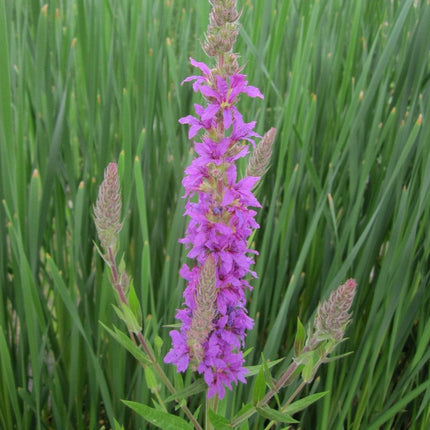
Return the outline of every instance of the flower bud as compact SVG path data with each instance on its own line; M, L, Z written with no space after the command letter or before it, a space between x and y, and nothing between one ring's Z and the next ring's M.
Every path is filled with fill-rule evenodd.
M314 336L314 340L320 341L327 340L333 340L337 342L341 341L344 335L345 329L350 320L349 310L353 302L356 290L357 282L353 279L349 279L344 284L339 286L330 296L330 298L318 307L314 322L315 331Z
M104 179L99 188L98 196L96 204L94 208L94 217L99 239L103 248L113 247L116 243L118 235L122 227L122 223L120 222L121 208L121 200L119 188L119 181L117 167L117 163L110 163L107 167L104 174Z
M239 33L239 25L237 22L241 14L237 12L237 0L211 0L212 8L209 19L209 23L204 43L202 45L203 49L208 56L217 58L216 74L223 76L228 76L239 72L240 68L237 60L238 56L233 53L233 47Z
M276 132L276 128L271 128L263 137L255 149L251 157L250 157L246 172L248 176L261 177L268 171L271 159L272 153L272 146L275 138Z
M190 357L193 363L193 371L204 358L204 351L203 344L207 339L209 334L213 329L213 321L216 315L216 299L217 295L216 288L216 279L215 275L216 271L215 261L212 255L209 255L202 266L195 294L195 299L196 307L193 312L192 321L189 329L187 333L187 343L190 349Z

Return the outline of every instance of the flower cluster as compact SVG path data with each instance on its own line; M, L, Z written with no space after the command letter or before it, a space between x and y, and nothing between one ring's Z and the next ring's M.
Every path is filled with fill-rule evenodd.
M103 248L114 247L116 243L118 235L122 227L122 223L120 222L121 208L121 200L119 182L117 163L109 163L104 174L104 179L100 187L96 204L94 208L95 223L100 241Z
M249 85L238 63L238 55L233 52L233 46L239 32L237 0L210 0L212 7L206 39L202 46L207 55L214 58L216 64L212 69L204 63L190 59L192 65L200 70L200 74L188 77L183 82L193 82L193 91L201 93L206 102L205 106L194 104L196 115L188 115L178 121L182 124L189 124L189 138L193 139L203 130L201 141L194 144L197 156L186 170L183 183L187 200L185 215L190 217L185 237L181 241L189 250L188 257L196 260L194 267L184 265L179 273L188 282L184 294L184 309L178 311L176 316L182 323L179 331L171 330L172 348L165 357L165 362L175 364L178 371L185 371L189 366L203 375L208 387L208 398L217 395L222 399L225 394L225 387L232 388L232 382L244 382L247 371L243 366L244 360L242 352L246 330L252 328L253 322L246 312L245 290L252 288L246 279L247 275L257 276L250 268L254 261L248 254L257 252L248 249L248 239L254 229L259 227L254 218L257 213L249 207L261 207L251 191L269 165L275 130L271 130L255 148L255 138L261 137L254 131L255 121L246 123L236 106L240 95L264 98L258 88ZM248 141L255 149L244 178L239 179L235 162L248 155Z
M205 132L201 142L195 142L195 150L198 156L186 170L183 182L188 200L185 212L190 218L185 238L181 240L190 250L187 257L196 259L197 264L192 268L184 264L179 274L188 282L184 293L185 309L179 310L176 316L182 323L180 331L171 331L173 345L164 362L176 364L178 371L185 371L189 365L203 375L209 387L208 397L216 395L223 399L226 386L231 389L232 382L245 381L246 370L243 366L244 361L241 350L244 345L245 331L252 328L254 322L247 314L245 306L245 292L250 286L245 277L248 273L257 276L250 268L254 259L246 254L253 252L247 248L247 241L252 231L259 226L254 219L256 212L249 208L261 206L251 192L259 177L247 176L239 181L235 161L249 154L246 140L255 145L254 138L259 136L254 131L255 122L245 123L235 104L240 94L264 98L258 89L248 85L245 75L237 73L226 78L214 76L208 66L192 59L190 63L202 71L202 75L188 77L185 82L194 81L193 88L204 96L207 102L207 106L195 105L196 116L187 116L179 120L181 124L190 124L189 137L193 138L202 128ZM204 291L213 301L200 298ZM203 275L209 272L208 265L212 267L212 275Z
M339 343L343 338L346 327L350 320L350 316L349 311L352 305L355 296L357 284L355 280L351 278L341 285L336 290L331 293L330 298L318 307L314 322L315 333L314 337L317 341L328 340L332 340Z

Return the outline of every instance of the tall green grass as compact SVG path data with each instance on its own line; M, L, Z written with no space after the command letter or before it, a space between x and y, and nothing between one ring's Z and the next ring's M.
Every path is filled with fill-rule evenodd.
M0 429L79 429L112 428L115 419L129 429L145 428L145 423L129 411L120 399L151 403L142 369L98 324L119 325L111 305L114 301L106 269L96 251L92 209L106 164L118 159L122 184L124 226L120 244L146 316L145 333L151 339L157 334L164 339L163 353L170 346L167 325L173 323L184 285L177 271L186 258L178 239L184 235L182 172L193 156L186 129L176 121L191 112L196 96L180 82L192 72L187 57L205 60L200 44L208 22L209 3L183 0L137 1L55 0L46 4L36 0L0 0L0 285ZM272 166L257 192L263 207L258 216L261 227L252 240L259 253L248 309L257 323L247 338L249 364L290 355L298 316L308 322L319 301L347 277L354 276L359 284L352 323L342 350L355 353L322 369L310 390L331 392L300 416L302 429L428 429L430 425L430 120L430 5L427 1L349 2L338 0L243 0L242 27L237 48L245 64L249 82L266 94L263 102L243 98L240 103L247 122L257 118L260 134L273 125L278 129ZM220 407L227 416L250 396L253 381L236 389ZM264 423L255 418L249 428L264 428Z

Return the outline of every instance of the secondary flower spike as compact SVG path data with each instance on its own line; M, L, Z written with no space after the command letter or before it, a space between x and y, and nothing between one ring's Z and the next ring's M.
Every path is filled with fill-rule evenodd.
M250 254L258 253L248 248L248 240L253 230L259 227L254 218L257 212L250 207L261 207L252 193L253 187L261 177L255 175L239 178L236 161L248 155L248 142L255 148L255 139L260 137L254 130L256 121L245 122L236 105L241 95L264 98L259 89L250 85L237 64L237 56L231 51L238 32L236 0L211 0L212 9L204 50L210 56L215 57L216 65L212 69L204 63L190 58L191 64L200 72L187 78L183 82L193 82L193 90L200 93L205 101L204 105L195 104L195 114L179 119L180 124L189 124L189 139L194 138L202 132L200 142L195 142L196 157L185 171L183 183L187 200L185 214L190 218L185 237L179 241L189 249L188 257L195 260L193 265L184 265L179 272L188 283L183 295L185 308L177 311L176 318L182 322L180 330L171 330L172 347L165 358L165 362L175 364L178 371L184 371L189 367L203 375L208 387L208 398L217 395L221 400L225 394L225 387L232 389L232 383L246 382L243 353L246 331L253 327L253 321L247 314L245 292L251 287L246 278L257 275L249 267L255 262ZM266 159L259 171L264 174L270 160Z
M336 290L332 292L328 300L324 302L318 307L314 322L315 333L314 336L317 341L325 340L333 340L338 342L342 340L346 327L350 320L350 316L349 311L352 305L355 296L357 283L354 279L348 279L345 283L339 286Z
M119 233L122 227L122 223L120 222L121 210L121 200L117 163L109 163L104 174L104 179L100 187L96 204L94 208L95 223L100 241L103 248L114 247Z

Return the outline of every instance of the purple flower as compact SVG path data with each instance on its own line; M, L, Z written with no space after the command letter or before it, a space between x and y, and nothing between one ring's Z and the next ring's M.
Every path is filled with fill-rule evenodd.
M216 124L213 118L206 118L206 120L200 120L195 117L191 115L182 118L178 121L182 124L187 124L191 125L188 136L191 139L197 134L199 130L203 128L203 129L208 130L212 129ZM194 107L197 114L202 117L205 111L203 107L195 103Z
M223 117L223 124L225 129L227 129L232 125L234 118L241 118L241 116L235 105L238 97L241 93L247 94L251 97L256 97L265 98L256 87L247 86L247 81L245 81L245 75L237 74L229 78L229 84L220 76L216 76L216 85L215 89L203 84L197 86L202 95L206 97L211 102L208 106L202 113L201 117L203 122L204 121L214 117L221 110Z
M205 108L195 103L196 114L201 118L199 119L191 115L184 117L178 121L182 124L187 124L191 125L189 132L189 139L193 138L200 129L211 130L220 122L217 118L218 113L222 115L222 125L227 131L233 124L233 135L237 135L237 140L242 139L249 139L253 136L259 136L252 131L255 122L247 124L243 123L242 116L234 104L238 101L239 94L244 93L251 97L257 97L264 98L258 88L247 85L246 76L242 74L235 74L229 77L229 82L217 75L213 83L212 76L208 67L203 63L197 62L190 57L191 63L203 72L203 76L192 76L187 78L182 82L194 81L193 88L195 92L199 91L209 102Z
M191 57L190 58L190 63L194 66L200 69L203 75L204 76L199 76L199 75L187 77L187 78L183 80L181 84L185 83L183 82L195 81L193 85L193 89L196 93L197 92L202 84L210 82L211 72L209 68L206 64L202 62L198 62Z
M176 365L178 372L183 372L187 369L189 362L189 349L186 338L183 333L175 330L170 331L170 335L172 339L172 348L165 357L164 360L165 363L172 363Z
M232 389L232 383L245 382L246 372L242 351L245 342L246 330L253 328L253 320L248 316L246 308L246 290L252 289L246 277L257 277L250 268L254 261L250 254L257 254L248 248L248 239L254 229L259 227L255 220L256 212L249 207L261 207L251 190L260 177L249 176L239 179L235 161L248 155L247 141L254 145L254 138L259 136L254 132L255 120L246 124L236 106L240 94L264 98L258 89L248 85L245 75L237 73L225 77L217 76L204 64L191 59L191 63L202 72L202 76L187 77L184 82L194 81L193 89L200 92L207 101L207 106L195 105L196 116L187 116L180 119L180 123L190 125L189 137L193 138L201 129L206 130L200 142L195 143L196 157L185 171L183 182L186 197L185 214L190 218L184 238L180 240L188 250L188 257L195 261L194 267L184 265L179 273L188 283L183 295L184 308L177 312L176 317L182 324L179 331L171 330L172 348L165 358L165 362L175 364L180 373L190 367L202 374L208 386L208 398L217 395L222 399L225 394L225 388Z

